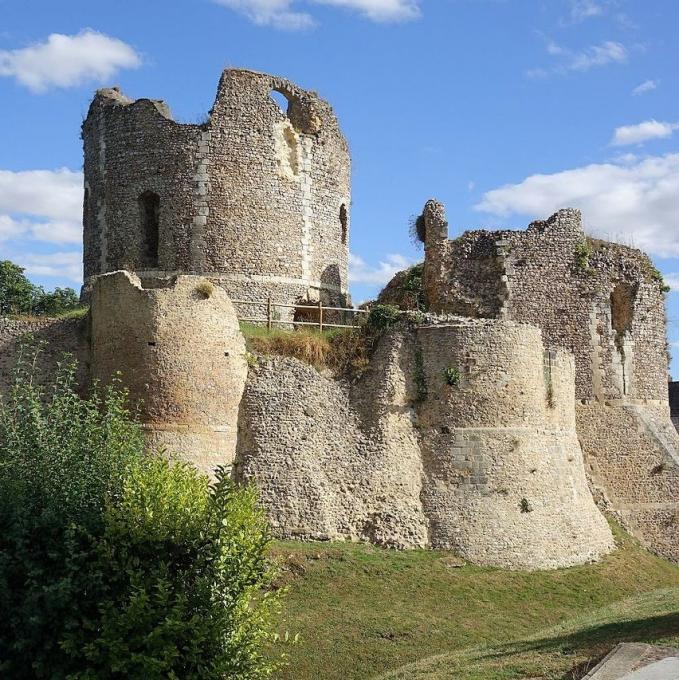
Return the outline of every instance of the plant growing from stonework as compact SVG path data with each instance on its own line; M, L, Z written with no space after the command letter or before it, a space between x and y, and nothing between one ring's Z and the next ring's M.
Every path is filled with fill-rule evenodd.
M196 286L195 290L201 297L205 299L209 299L213 295L214 291L214 286L209 280L205 280L199 282Z
M445 379L447 384L452 387L456 387L460 385L461 375L459 369L455 366L451 366L446 368L444 372Z
M576 245L574 256L576 266L579 270L584 272L589 270L589 264L593 251L592 247L589 241L585 238Z
M652 281L657 282L660 286L660 291L664 293L668 293L671 291L671 287L666 283L662 274L655 266L651 266L650 277Z

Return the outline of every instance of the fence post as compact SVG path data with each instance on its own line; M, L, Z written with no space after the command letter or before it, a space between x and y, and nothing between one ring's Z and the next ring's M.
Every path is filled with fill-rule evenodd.
M267 329L270 331L272 328L272 304L271 297L267 297Z
M318 308L319 306L319 332L321 332L322 334L323 328L323 308L322 301L319 297Z

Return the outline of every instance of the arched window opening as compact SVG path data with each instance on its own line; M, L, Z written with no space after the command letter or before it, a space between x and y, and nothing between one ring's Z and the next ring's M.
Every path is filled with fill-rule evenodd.
M155 193L151 191L144 191L139 198L143 242L142 247L142 254L144 262L144 266L151 268L157 268L158 264L159 236L159 221L160 197Z
M615 286L610 296L611 316L611 324L613 329L619 338L631 330L634 314L634 305L636 292L630 284L624 283L620 283Z
M346 205L342 204L340 207L339 216L341 228L341 241L344 246L347 242L348 230L348 215Z
M271 98L278 108L283 115L287 116L289 108L290 102L287 96L283 92L274 89L270 93Z

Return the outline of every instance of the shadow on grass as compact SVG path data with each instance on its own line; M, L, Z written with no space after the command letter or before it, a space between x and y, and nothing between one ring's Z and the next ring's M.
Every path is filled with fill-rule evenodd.
M590 626L576 632L517 643L511 643L495 650L492 654L483 655L486 659L505 660L527 654L556 655L579 657L585 656L589 660L580 663L562 676L563 680L570 680L583 677L594 665L593 660L599 660L617 644L623 642L644 642L653 643L671 638L679 638L679 612L618 622L604 623Z

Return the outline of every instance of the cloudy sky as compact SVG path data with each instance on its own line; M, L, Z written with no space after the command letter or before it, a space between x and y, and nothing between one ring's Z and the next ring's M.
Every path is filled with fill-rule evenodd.
M199 121L211 106L221 68L238 65L283 75L331 100L350 141L354 164L354 197L352 217L352 289L356 301L372 296L394 272L423 257L408 241L408 221L431 196L446 203L452 236L468 227L521 227L566 205L582 208L588 231L648 250L675 291L669 295L670 340L679 356L679 43L676 39L679 5L675 0L457 0L189 0L95 3L82 0L0 0L0 228L0 257L20 262L34 280L47 286L80 284L81 144L78 131L95 87L118 83L128 96L166 99L180 121Z

